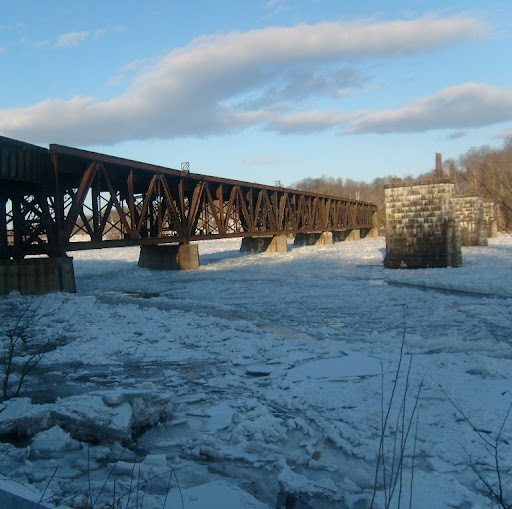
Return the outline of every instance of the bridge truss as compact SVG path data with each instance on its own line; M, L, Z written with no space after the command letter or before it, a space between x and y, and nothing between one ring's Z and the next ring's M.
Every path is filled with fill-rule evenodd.
M50 145L50 150L0 136L0 259L21 259L28 255L62 256L68 251L132 245L152 245L168 243L188 243L192 241L219 238L274 235L372 228L376 206L372 203L208 176L143 163L59 145Z

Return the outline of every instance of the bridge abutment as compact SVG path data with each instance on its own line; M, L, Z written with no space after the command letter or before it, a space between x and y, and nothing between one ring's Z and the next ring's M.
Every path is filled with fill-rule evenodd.
M174 245L154 246L141 246L138 264L139 267L160 270L188 270L200 268L199 250L197 244L180 244L182 245L172 244Z
M277 235L279 236L267 237L243 237L240 250L241 252L256 253L287 253L288 251L287 237L284 235Z
M72 293L76 292L76 287L73 263L73 258L65 256L64 257L11 259L9 260L0 260L0 295L6 295L13 291L17 291L23 294L42 294L56 292L65 292Z

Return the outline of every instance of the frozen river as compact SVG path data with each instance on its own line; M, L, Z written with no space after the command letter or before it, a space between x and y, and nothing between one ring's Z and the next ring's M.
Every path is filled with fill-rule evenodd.
M187 508L238 507L276 507L288 497L302 507L362 508L383 507L390 488L390 470L403 465L394 497L415 508L449 507L468 508L495 507L479 475L493 486L497 479L492 446L498 445L499 467L512 487L509 421L497 437L512 401L512 312L512 236L503 235L485 247L463 248L464 266L459 268L392 271L382 268L385 240L378 238L319 247L297 247L282 255L240 255L240 240L200 242L201 267L198 271L163 272L137 268L138 248L128 248L74 253L77 294L52 294L32 299L42 317L36 326L38 336L63 338L58 347L45 356L26 382L25 398L0 405L0 428L6 438L0 445L0 474L46 494L44 498L74 506L86 492L94 493L95 508L114 500L124 489L141 498L143 508ZM5 323L9 323L8 305L27 303L29 298L12 295L2 301ZM376 467L382 436L384 440L377 484ZM12 439L14 431L24 434L22 442ZM383 417L391 410L383 433ZM512 504L512 491L503 493Z

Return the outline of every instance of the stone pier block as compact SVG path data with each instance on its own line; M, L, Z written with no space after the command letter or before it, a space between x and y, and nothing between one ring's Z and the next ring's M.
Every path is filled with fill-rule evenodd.
M174 244L173 245L151 246L141 246L138 265L139 267L160 270L183 270L196 269L200 267L198 244L184 244L180 245Z
M23 294L42 294L56 292L65 292L72 293L76 292L76 287L73 263L73 258L65 256L66 257L44 258L28 258L17 260L0 260L0 294L7 294L13 291L17 291Z
M294 240L294 245L300 246L323 245L333 245L333 232L319 232L315 233L297 233Z
M398 182L385 186L386 208L386 253L384 264L386 268L417 268L458 266L462 264L460 236L456 222L455 205L453 200L454 184L450 179L437 179L413 184Z
M243 237L240 250L241 252L256 253L287 253L288 251L287 237L283 234L278 236L268 237Z
M485 217L484 210L483 199L476 196L458 196L454 198L456 217L460 232L462 246L488 246L487 223Z
M497 205L491 200L485 200L483 203L484 216L486 221L487 227L487 238L494 238L498 237L498 221L499 209Z

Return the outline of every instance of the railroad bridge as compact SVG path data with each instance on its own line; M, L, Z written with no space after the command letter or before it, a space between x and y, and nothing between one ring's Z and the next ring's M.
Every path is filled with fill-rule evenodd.
M374 231L376 207L373 203L191 173L185 167L178 170L54 144L48 149L0 136L0 294L16 289L29 293L59 290L74 291L73 260L66 255L70 251L134 245L142 246L139 265L152 268L193 268L199 266L198 246L191 241L236 237L242 237L242 251L282 251L287 249L286 237L294 235L296 243L309 244L362 236Z

